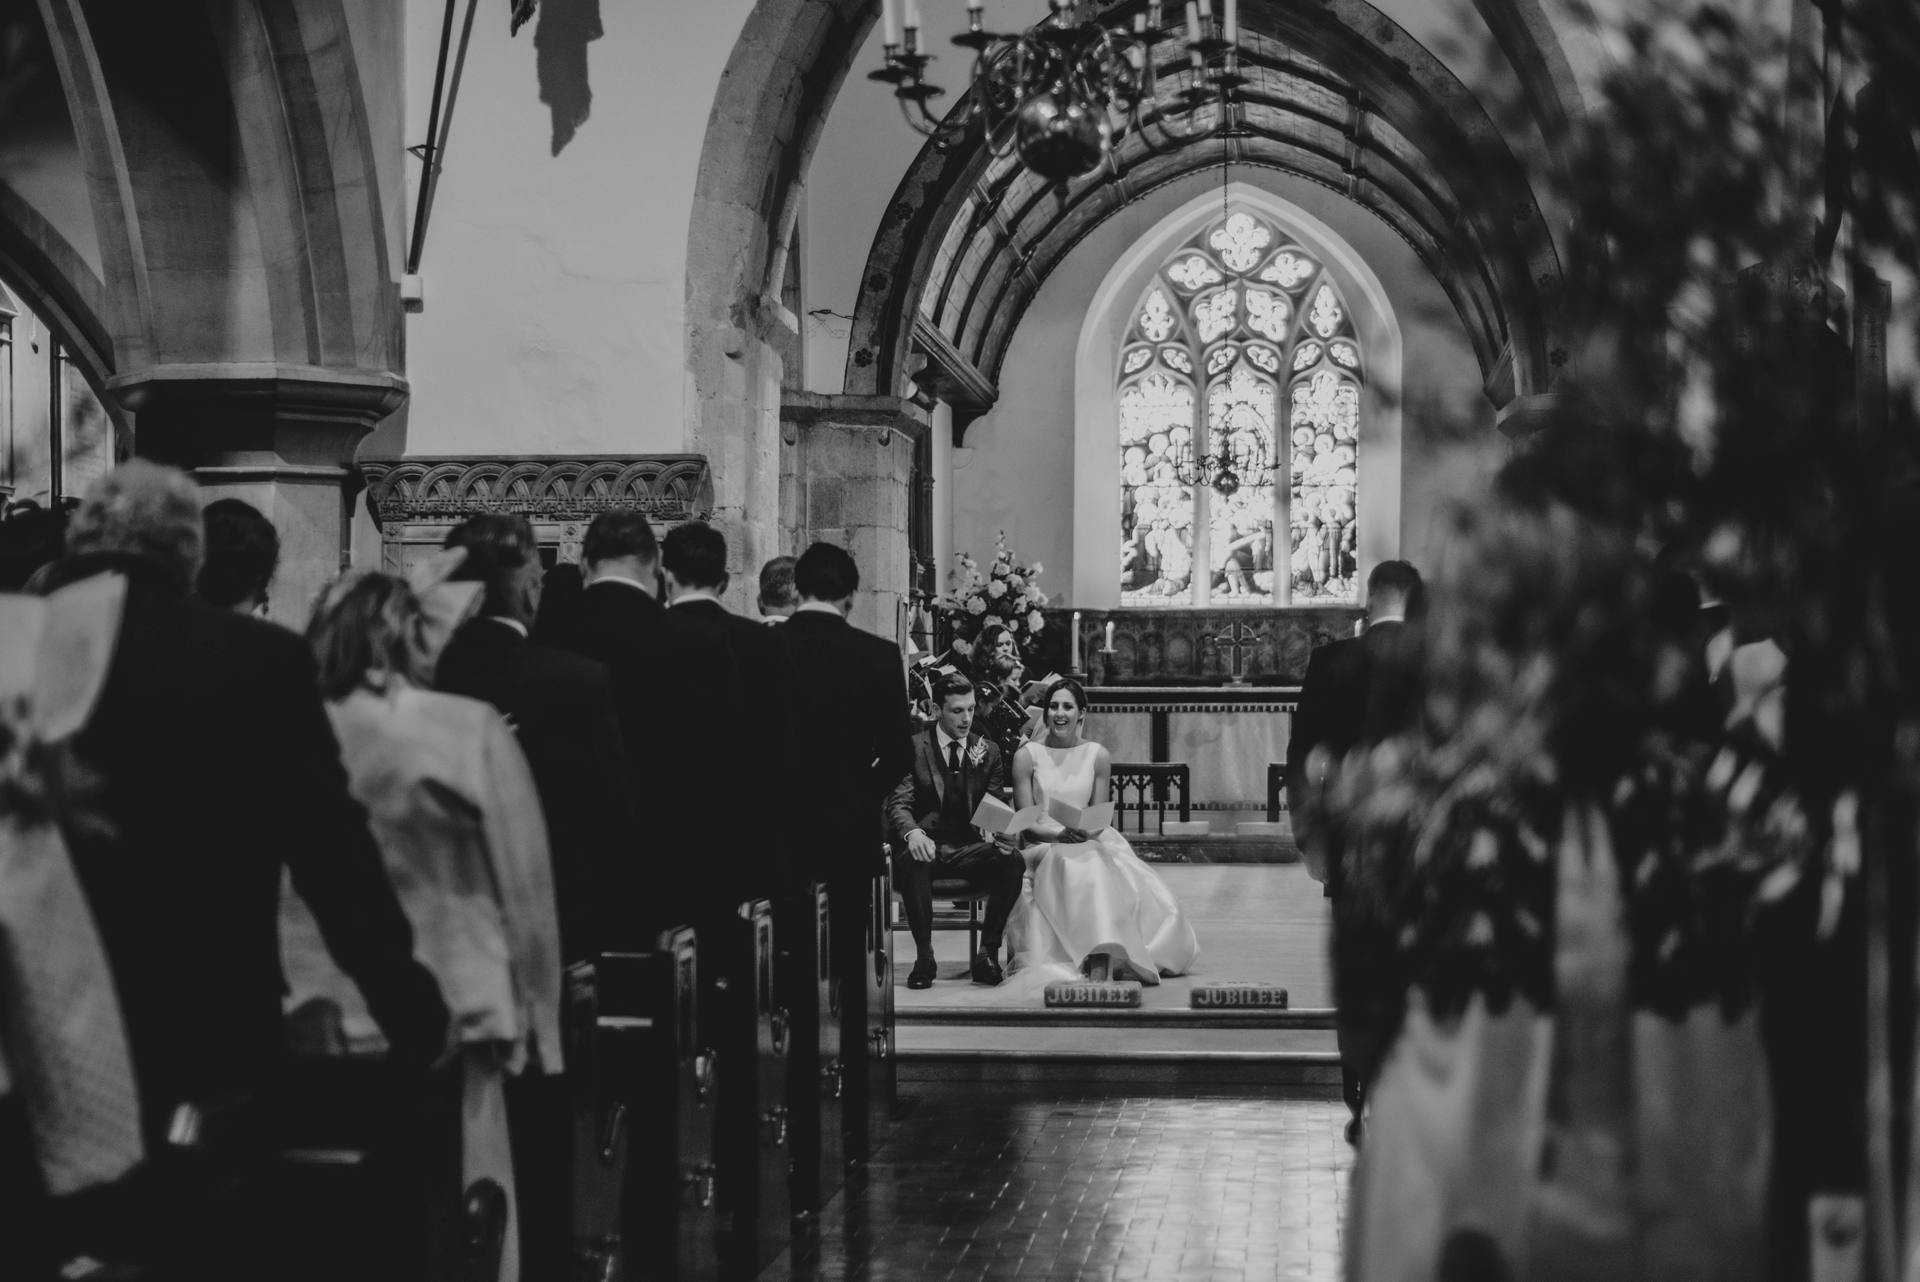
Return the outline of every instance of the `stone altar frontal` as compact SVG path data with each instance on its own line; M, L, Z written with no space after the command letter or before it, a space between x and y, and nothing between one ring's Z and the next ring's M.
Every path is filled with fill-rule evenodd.
M1265 814L1267 765L1284 761L1298 694L1297 687L1099 687L1089 690L1088 737L1106 745L1113 760L1121 762L1184 762L1190 767L1193 812L1241 812L1249 820Z

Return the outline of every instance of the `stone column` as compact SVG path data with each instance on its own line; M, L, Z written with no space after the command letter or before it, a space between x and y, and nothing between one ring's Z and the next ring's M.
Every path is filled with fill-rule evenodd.
M351 563L351 507L358 482L352 456L360 440L407 398L406 381L391 373L270 365L163 366L114 378L108 388L134 416L135 453L191 471L209 499L233 497L248 501L274 523L281 541L281 557L270 600L271 618L290 627L303 628L311 605L321 589Z
M861 583L851 617L853 624L890 639L896 635L900 608L910 588L909 497L915 443L928 428L927 412L900 396L830 395L790 391L784 397L781 428L791 450L790 495L783 495L782 508L794 521L796 553L815 540L846 546L860 567Z

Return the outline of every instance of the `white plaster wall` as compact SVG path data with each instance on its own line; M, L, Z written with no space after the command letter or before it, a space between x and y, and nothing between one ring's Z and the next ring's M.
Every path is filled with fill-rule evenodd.
M973 424L954 454L953 551L987 554L1001 528L1024 557L1045 563L1042 586L1059 604L1102 604L1086 585L1110 580L1117 542L1089 526L1076 509L1075 386L1076 352L1089 307L1115 262L1164 218L1219 180L1217 175L1198 175L1123 210L1085 239L1054 271L1022 319L1000 377L1001 399L993 411ZM1506 456L1469 342L1441 288L1386 225L1324 189L1268 171L1236 169L1234 180L1272 192L1332 229L1378 277L1402 334L1400 425L1402 449L1396 495L1390 485L1362 492L1362 509L1387 497L1398 520L1375 525L1362 539L1380 548L1428 565L1446 506L1479 493L1486 476Z
M719 80L750 6L749 0L713 0L663 7L633 0L600 0L604 36L587 46L592 113L557 157L552 154L549 109L539 100L534 39L541 17L509 39L504 6L483 5L475 24L423 258L425 309L408 320L406 363L414 397L403 440L407 453L628 453L682 450L686 439L684 305L689 214L707 121ZM405 39L407 142L424 139L443 7L439 0L407 0ZM420 165L409 162L408 222Z

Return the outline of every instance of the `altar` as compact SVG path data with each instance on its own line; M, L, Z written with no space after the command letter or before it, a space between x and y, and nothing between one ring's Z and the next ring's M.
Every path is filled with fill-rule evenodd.
M1030 670L1047 663L1056 671L1078 670L1089 691L1088 736L1106 745L1115 763L1184 763L1188 773L1190 818L1210 824L1212 837L1230 836L1242 822L1266 820L1269 803L1269 766L1284 762L1300 685L1314 648L1352 634L1364 611L1355 606L1293 608L1121 609L1106 611L1047 611L1051 644L1030 659Z

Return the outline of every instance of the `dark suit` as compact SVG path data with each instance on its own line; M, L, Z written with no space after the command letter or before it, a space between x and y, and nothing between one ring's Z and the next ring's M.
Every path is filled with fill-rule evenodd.
M126 573L130 583L117 649L94 715L75 743L76 756L102 779L101 807L114 832L77 834L72 853L119 989L149 1142L161 1141L176 1106L255 1096L275 1076L284 1043L278 922L282 866L288 867L340 968L356 982L397 1055L424 1065L445 1045L447 1011L432 976L412 959L413 938L360 805L352 797L306 644L282 628L207 605L135 558L98 556L72 559L60 572L67 583L107 569Z
M1287 755L1287 788L1298 841L1304 847L1322 836L1301 823L1314 812L1311 801L1319 781L1308 778L1308 760L1316 746L1324 746L1337 763L1355 748L1375 744L1412 727L1418 719L1421 666L1417 632L1398 621L1380 621L1358 637L1335 641L1313 651L1293 721ZM1380 964L1393 954L1392 926L1358 910L1360 897L1348 893L1350 870L1342 850L1327 851L1326 894L1332 901L1332 961L1345 1098L1357 1118L1393 1025L1394 981Z
M803 609L769 634L795 674L794 711L797 726L805 728L804 751L797 751L792 766L802 818L794 834L803 876L829 882L841 877L869 878L881 870L884 804L895 785L908 774L912 764L903 664L896 645L852 626L837 613Z
M888 806L894 844L893 871L919 955L931 956L932 879L961 878L989 893L981 933L981 951L991 958L998 953L1007 920L1023 886L1024 864L1018 853L983 838L968 820L985 795L1000 795L1006 784L1005 763L994 743L971 732L960 751L957 771L943 760L937 725L913 736L913 771L896 786ZM918 828L934 841L937 853L932 862L916 860L907 849L908 835Z
M510 720L535 780L547 826L565 961L571 963L595 953L608 923L598 920L608 902L601 867L638 858L629 782L622 768L623 745L613 710L612 686L604 666L576 654L529 642L511 623L482 617L461 627L441 654L436 673L437 688L489 702Z

